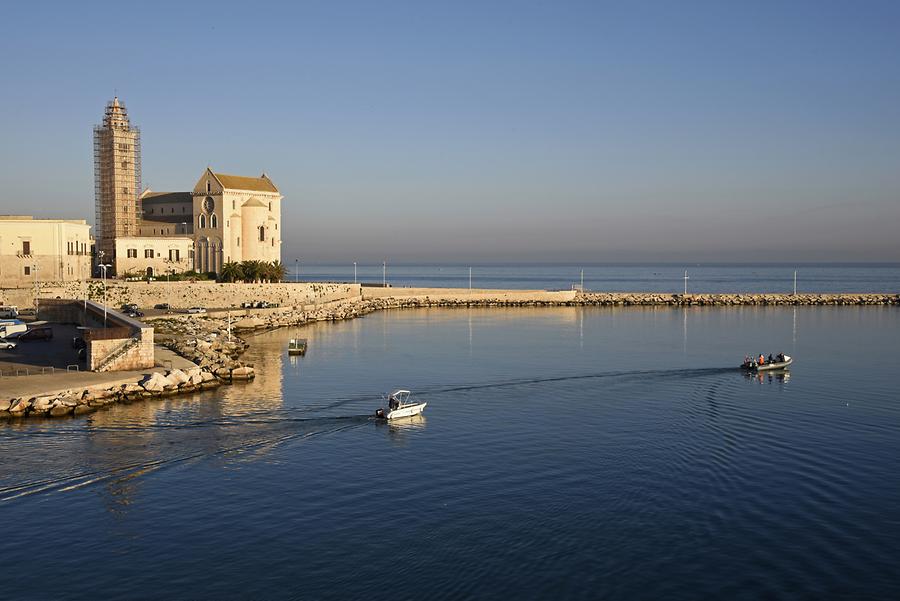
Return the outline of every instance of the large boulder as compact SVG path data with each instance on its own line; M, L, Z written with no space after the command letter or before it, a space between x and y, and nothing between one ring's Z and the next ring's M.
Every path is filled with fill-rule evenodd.
M45 395L43 396L39 396L34 398L32 402L32 410L35 412L48 412L56 399L56 395Z
M15 399L9 399L7 400L0 400L0 412L4 411L8 411L12 404Z
M143 380L140 384L147 392L160 393L165 390L167 386L171 386L170 381L165 376L158 372L155 372Z
M14 400L9 409L10 414L17 416L23 415L30 409L31 405L30 399L19 398Z
M175 386L179 386L186 383L190 382L190 377L185 374L181 369L175 369L167 373L166 377L170 383Z
M259 328L265 325L265 321L257 317L246 317L234 323L233 327L238 330L249 329L254 329Z
M75 407L70 407L66 405L59 401L56 401L50 409L48 414L53 417L58 417L68 415L72 413Z
M255 372L254 368L246 366L242 366L236 368L231 371L231 375L232 379L237 380L247 380L255 378Z

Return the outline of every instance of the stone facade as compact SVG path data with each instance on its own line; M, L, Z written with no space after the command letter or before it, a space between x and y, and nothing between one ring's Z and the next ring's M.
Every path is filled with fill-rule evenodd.
M116 239L115 272L120 277L132 275L136 276L164 278L166 274L187 272L193 268L193 256L194 250L192 238L184 236L180 237L173 236L168 238L150 237L133 237Z
M281 226L281 195L277 188L264 173L258 178L215 173L208 167L199 179L191 192L160 192L146 191L142 196L143 219L139 225L140 236L148 237L191 236L194 246L192 269L198 272L221 272L224 263L254 260L272 262L281 260L282 231Z
M83 220L36 219L30 216L0 216L0 287L33 287L37 275L37 280L64 282L77 281L91 276L91 249L90 226Z

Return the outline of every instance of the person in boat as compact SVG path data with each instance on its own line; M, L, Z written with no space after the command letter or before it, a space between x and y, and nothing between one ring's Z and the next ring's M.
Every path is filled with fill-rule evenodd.
M746 355L743 363L746 367L747 366L751 365L752 361L749 355Z
M399 406L399 401L393 396L391 396L389 402L389 407L392 411L393 410L397 409Z
M785 355L782 351L777 357L777 361L780 362L784 362L785 360Z
M764 365L765 363L765 358L763 354L760 354L758 358L758 365Z
M770 353L768 357L768 361L769 363L773 363L774 362L773 355Z

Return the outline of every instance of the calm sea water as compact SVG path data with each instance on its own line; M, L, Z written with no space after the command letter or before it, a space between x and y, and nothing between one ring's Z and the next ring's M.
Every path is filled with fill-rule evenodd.
M573 284L581 284L581 270L584 269L584 289L598 291L653 292L684 292L684 272L688 272L688 290L694 292L793 292L794 271L797 271L797 292L900 292L900 264L812 264L796 265L756 264L690 264L686 265L614 264L556 264L534 265L512 264L484 264L472 266L472 286L478 288L531 289L571 289ZM379 264L357 264L357 281L378 284L385 282L394 286L425 287L469 287L469 265L439 265L405 264L383 266ZM353 264L304 264L285 260L290 272L288 279L298 278L304 281L354 281Z
M576 308L423 310L379 313L358 320L258 335L248 356L261 372L257 381L191 397L122 406L81 418L0 425L0 555L5 559L0 598L137 599L501 599L900 598L900 398L897 381L900 311L889 307L688 309ZM423 419L387 425L367 417L381 403L377 393L407 386L429 403ZM747 352L794 354L796 362L789 376L746 377L733 368ZM309 356L293 360L285 355L286 340L299 333L310 340Z

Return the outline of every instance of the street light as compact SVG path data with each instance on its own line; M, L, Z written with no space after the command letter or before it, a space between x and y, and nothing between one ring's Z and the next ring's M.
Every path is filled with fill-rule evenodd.
M383 288L387 287L386 286L386 261L384 261L383 264Z
M299 283L299 268L300 270L299 263L299 258L295 258L295 283Z
M34 299L35 317L38 318L39 306L39 287L37 275L38 270L38 266L35 262L31 267L34 277Z
M357 282L357 262L354 261L353 263L354 269L354 284L358 283Z
M106 285L107 269L113 266L109 264L99 264L98 266L101 270L102 283L103 287L104 320L104 329L107 325L107 308L106 289ZM101 253L102 256L102 250Z

